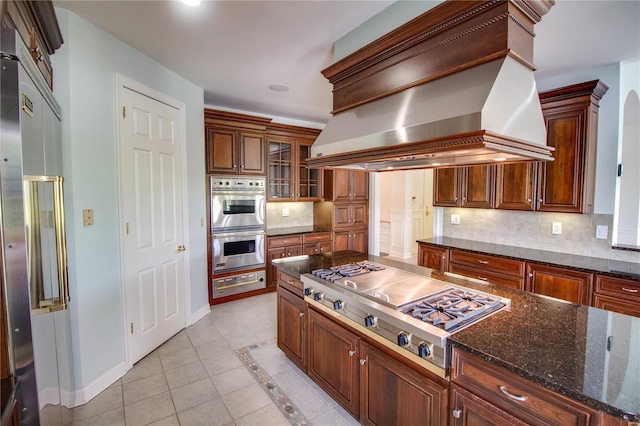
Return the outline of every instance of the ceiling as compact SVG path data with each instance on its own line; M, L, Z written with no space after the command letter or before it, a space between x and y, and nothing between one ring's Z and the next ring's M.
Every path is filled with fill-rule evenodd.
M325 124L329 117L332 104L331 86L319 72L333 63L333 43L390 5L394 1L299 1L203 1L199 7L191 8L175 1L155 1L55 0L54 4L72 11L204 89L205 104ZM640 0L606 1L584 0L556 0L556 4L535 28L534 61L538 69L535 74L538 80L584 68L628 60L640 60ZM278 92L268 89L271 84L283 84L290 87L289 91Z

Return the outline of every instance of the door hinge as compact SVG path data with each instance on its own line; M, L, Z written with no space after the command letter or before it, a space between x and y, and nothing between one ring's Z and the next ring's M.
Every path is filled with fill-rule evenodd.
M126 118L126 106L123 106L122 111L123 118Z
M130 224L128 223L126 223L126 234L128 235L130 232Z
M131 334L134 334L134 324L132 323L130 323L130 330Z

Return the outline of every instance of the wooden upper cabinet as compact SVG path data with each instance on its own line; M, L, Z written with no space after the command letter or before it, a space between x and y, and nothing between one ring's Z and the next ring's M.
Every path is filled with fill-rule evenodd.
M337 202L364 201L368 200L368 173L364 172L345 170L330 170L325 172L325 199Z
M538 163L534 162L527 162L525 163L518 163L498 165L496 173L496 195L495 208L499 209L520 210L531 211L535 209L535 180Z
M311 169L307 167L307 160L310 156L310 148L320 130L272 123L267 130L267 139L269 148L268 159L268 186L269 190L268 201L319 201L321 197L322 172L318 169Z
M540 93L540 98L547 131L547 144L555 148L553 162L543 162L539 164L538 177L537 210L542 211L586 213L592 213L594 205L595 169L599 105L599 101L609 88L601 82L595 80Z
M434 174L434 206L453 207L492 208L494 203L495 173L495 166L472 166L468 167L446 168L436 170Z
M271 121L268 119L220 111L205 109L206 166L208 174L241 175L250 175L257 176L266 174L266 124Z

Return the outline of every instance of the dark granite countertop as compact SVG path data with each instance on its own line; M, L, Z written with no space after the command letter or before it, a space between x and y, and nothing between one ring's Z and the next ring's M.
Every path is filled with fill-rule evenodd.
M266 229L266 234L268 237L283 236L289 235L310 233L319 232L331 232L331 228L325 228L314 226L301 226L297 227L275 228L270 229Z
M502 245L476 241L444 237L436 237L431 239L417 240L418 243L436 246L459 249L470 252L488 254L510 259L535 262L546 265L564 267L586 272L593 272L604 275L640 281L640 263L628 262L574 255L549 251L530 249L519 247Z
M478 282L425 268L356 252L338 252L331 254L304 256L277 260L273 263L284 272L297 277L316 269L365 260L372 261L511 299L511 308L494 314L490 320L480 321L453 334L448 340L449 344L549 389L616 417L632 422L640 422L640 319L587 306L569 303L501 286Z

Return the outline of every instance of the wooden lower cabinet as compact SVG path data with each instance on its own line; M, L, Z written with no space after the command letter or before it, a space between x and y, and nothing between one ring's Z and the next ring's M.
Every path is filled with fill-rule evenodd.
M531 263L527 263L527 277L526 290L536 293L576 303L588 305L591 301L593 274L590 273Z
M640 281L606 276L597 275L595 288L593 305L598 308L604 309L619 313L637 317L640 317Z
M364 425L412 425L419 426L446 425L447 387L436 383L363 341L361 344L360 359L364 361L360 372L361 380L361 388L360 423Z
M289 291L279 280L277 291L277 314L278 318L277 329L277 345L286 355L293 362L304 371L306 371L307 359L306 318L306 305L301 295L297 295Z
M358 415L360 387L359 389L360 367L358 353L360 338L313 309L308 308L308 332L309 354L307 374L322 388L351 414L357 419Z
M603 421L603 414L585 405L544 388L505 370L499 368L467 353L454 348L452 359L451 409L450 414L451 425L504 425L525 424L545 426L588 425L600 425Z
M449 249L425 245L426 244L419 244L418 251L418 266L426 267L443 272L447 272L448 268Z

